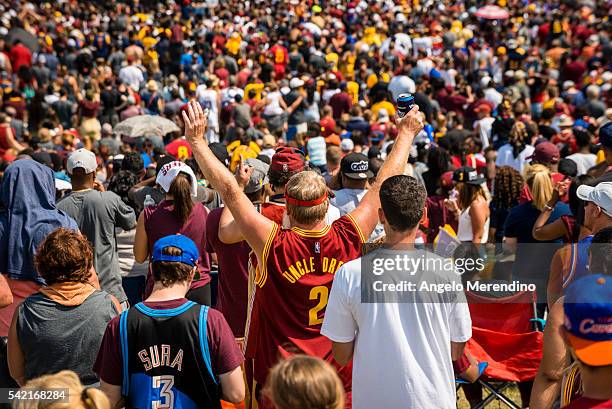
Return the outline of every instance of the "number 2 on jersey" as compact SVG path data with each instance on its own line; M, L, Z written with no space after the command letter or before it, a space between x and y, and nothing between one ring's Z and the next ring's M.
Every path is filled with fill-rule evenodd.
M162 376L154 376L152 379L152 387L160 390L159 395L161 400L153 401L151 403L151 409L174 409L174 393L172 389L174 385L174 376L170 375L164 375Z
M329 290L326 286L316 286L311 289L309 296L309 300L318 300L318 304L309 310L309 326L322 324L323 318L319 318L319 312L325 308L328 302Z

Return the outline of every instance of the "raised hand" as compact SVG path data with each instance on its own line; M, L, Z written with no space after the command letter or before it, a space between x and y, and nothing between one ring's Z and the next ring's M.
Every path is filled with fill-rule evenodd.
M206 139L204 138L207 124L207 115L205 115L199 102L192 100L188 103L188 110L182 112L182 117L185 124L185 136L189 143L192 145L199 142L206 142Z
M248 184L251 176L254 170L255 169L248 165L241 159L236 169L235 176L238 184L243 190Z
M572 181L568 179L557 182L554 187L553 194L551 199L552 200L550 201L555 203L568 192L571 182Z
M415 104L412 109L402 118L396 117L396 122L398 130L399 131L398 136L404 134L408 134L414 137L423 129L424 125L424 121L422 113L419 111L419 107Z

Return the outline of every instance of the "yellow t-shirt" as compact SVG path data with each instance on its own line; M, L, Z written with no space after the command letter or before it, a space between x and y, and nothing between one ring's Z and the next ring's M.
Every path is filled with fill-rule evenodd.
M378 113L381 109L385 109L389 115L390 116L394 116L396 112L395 107L393 104L387 101L382 101L372 105L372 112L377 118L378 114Z
M255 90L256 94L254 99L257 101L261 101L261 95L263 91L264 87L264 84L258 83L251 83L246 85L244 92L244 97L245 101L250 99L249 98L249 94L251 90Z

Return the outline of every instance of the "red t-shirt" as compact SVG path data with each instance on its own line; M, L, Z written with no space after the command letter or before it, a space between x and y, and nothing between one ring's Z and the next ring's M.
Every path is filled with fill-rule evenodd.
M237 345L229 327L222 314L214 309L209 309L207 317L207 338L210 350L211 363L213 373L218 376L232 371L241 365L244 359ZM120 315L110 320L103 337L93 370L103 381L112 385L121 385L123 380L123 370L119 326ZM155 309L171 309L180 307L189 300L183 298L173 300L150 302L144 302L145 306Z
M562 407L565 409L612 409L612 400L606 400L594 399L585 397L581 397L571 402L569 405Z
M353 101L351 96L345 92L340 92L333 95L330 99L329 104L332 108L333 112L333 117L337 119L341 117L343 113L349 112L352 106Z
M288 54L287 49L283 46L277 44L270 48L269 52L275 65L286 66L288 62Z
M191 213L187 221L183 224L174 216L173 212L174 206L172 201L164 200L156 206L149 207L144 209L144 224L148 239L149 257L150 258L155 242L159 239L170 235L181 234L186 236L193 240L200 251L200 257L198 261L198 271L200 275L200 279L192 281L191 288L193 289L202 287L210 282L210 262L208 253L206 251L206 223L208 211L202 203L194 203ZM151 271L149 271L147 279L147 287L145 293L145 298L149 296L152 290L153 282L151 275Z
M265 202L267 203L262 204L261 210L261 214L267 218L282 226L284 212L285 212L286 208L284 204L277 204L269 202Z
M18 72L20 67L24 65L31 68L32 54L30 50L22 44L17 44L11 48L10 53L10 60L13 72Z
M222 312L236 338L244 337L247 314L248 296L248 262L251 249L245 241L232 244L225 244L219 240L218 232L221 214L224 208L216 208L209 213L206 223L206 251L210 253L216 253L219 267L219 274L217 304L215 308Z
M320 231L308 231L297 228L283 230L276 222L263 251L263 268L258 268L255 278L256 287L252 314L247 341L247 356L254 359L254 378L260 385L264 385L269 370L280 358L299 353L316 356L335 364L332 357L331 341L322 335L320 331L329 294L335 273L342 264L361 256L362 245L367 240L351 215L345 215ZM347 391L351 390L351 365L341 368L335 365Z

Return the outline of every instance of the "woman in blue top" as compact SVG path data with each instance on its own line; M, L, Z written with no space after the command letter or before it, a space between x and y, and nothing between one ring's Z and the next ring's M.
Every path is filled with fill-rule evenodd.
M504 227L504 242L507 249L516 254L512 270L513 278L536 284L538 293L538 299L542 302L546 301L546 287L551 261L555 251L563 244L561 239L546 241L540 241L533 237L532 232L534 226L542 211L549 210L545 208L553 195L553 184L548 167L537 164L526 168L524 174L525 180L531 194L532 200L513 207L508 214ZM550 212L549 223L571 213L568 205L562 202L557 202Z

